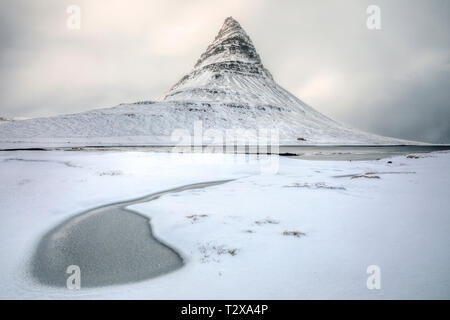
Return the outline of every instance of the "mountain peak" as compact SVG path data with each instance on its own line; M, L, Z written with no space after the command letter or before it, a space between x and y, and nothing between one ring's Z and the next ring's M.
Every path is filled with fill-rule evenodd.
M226 26L233 27L237 27L241 28L241 27L238 21L237 21L231 16L230 16L226 18L222 27L222 29Z
M216 38L217 40L217 38L230 32L231 31L245 32L242 28L238 21L237 21L232 17L231 16L226 18Z
M268 88L276 85L269 71L264 67L258 54L250 38L238 22L231 17L227 17L224 22L216 37L203 54L199 58L192 71L175 84L163 98L165 100L229 101L234 101L239 98L242 101L253 102L262 100L248 86L256 86L259 88Z
M261 63L260 57L256 51L250 38L238 22L230 16L231 17L226 18L222 26L214 40L200 57L195 66L196 69L206 66L213 63L231 61L239 61L247 63Z

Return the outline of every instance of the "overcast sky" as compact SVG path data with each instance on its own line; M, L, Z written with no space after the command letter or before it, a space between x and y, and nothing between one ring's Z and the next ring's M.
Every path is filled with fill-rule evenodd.
M394 137L433 142L450 142L450 0L385 0L304 1L300 0L229 0L225 1L203 0L69 0L2 0L0 7L0 117L36 117L78 112L100 107L109 107L124 102L158 99L184 74L189 72L200 55L214 38L227 16L233 16L249 34L264 63L278 83L319 111L337 120L367 131ZM369 30L366 25L367 16L366 9L371 3L381 8L381 30ZM81 30L71 30L67 26L67 7L74 4L81 8Z

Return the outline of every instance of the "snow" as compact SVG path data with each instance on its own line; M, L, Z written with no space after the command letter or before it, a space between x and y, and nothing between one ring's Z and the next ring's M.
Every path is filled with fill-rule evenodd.
M178 129L182 129L192 136L195 122L201 122L204 130L213 129L225 136L228 129L255 130L271 130L279 135L279 142L286 145L400 145L421 143L380 136L360 131L337 122L320 113L278 85L263 64L250 38L235 19L227 18L217 37L201 56L194 69L174 85L161 101L152 101L123 104L110 108L97 109L82 113L24 120L5 123L0 126L0 148L10 148L103 145L174 145L171 135Z
M383 137L371 134L359 132L342 126L322 125L299 114L298 117L290 112L285 113L270 105L237 104L223 102L165 101L145 104L130 104L80 113L46 118L38 118L4 123L0 127L0 148L48 147L69 146L132 145L174 145L178 142L171 137L173 133L182 128L192 138L196 122L201 122L204 131L213 129L221 133L223 137L227 136L227 130L252 130L256 133L262 130L279 133L279 143L287 145L400 145L409 144L420 145L421 143ZM297 137L303 137L306 141L296 141Z
M389 160L352 162L336 161L309 161L270 156L272 162L252 156L216 154L181 154L138 152L118 152L19 151L0 153L0 220L0 299L93 299L97 298L188 299L244 299L353 298L383 299L450 298L449 250L450 218L448 211L450 204L450 153L440 152L421 155L417 158L395 157ZM86 209L116 201L130 199L186 184L235 178L229 183L164 196L151 202L134 205L130 208L150 218L155 235L180 252L186 263L181 269L163 276L138 283L77 291L47 287L34 282L28 275L29 259L38 241L52 227ZM370 264L381 267L381 290L367 290L367 268ZM272 163L276 171L265 170ZM284 233L297 231L299 236Z

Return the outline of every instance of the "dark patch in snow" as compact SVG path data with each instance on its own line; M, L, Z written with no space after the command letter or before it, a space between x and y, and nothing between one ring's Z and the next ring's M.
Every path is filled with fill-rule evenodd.
M342 186L330 186L326 184L323 182L319 182L311 184L307 183L301 183L303 184L298 183L294 183L290 185L284 186L282 187L291 188L303 188L318 189L337 190L346 190L346 188Z
M107 171L99 172L98 175L101 176L118 176L123 174L123 172L119 170L109 170L111 171Z
M16 158L8 158L3 160L5 162L15 161L32 162L52 163L55 163L64 165L68 167L75 168L81 168L81 167L71 163L72 162L66 161L47 160L30 159Z
M283 235L288 236L301 237L306 235L305 233L297 231L285 231L284 230Z
M29 179L23 179L19 181L18 184L20 186L30 183L32 181Z
M186 216L186 218L190 219L192 224L193 223L196 222L202 218L208 217L208 215L204 214L199 214L201 215L193 214L195 215Z
M200 244L198 248L201 254L201 258L200 260L202 263L206 263L211 261L216 262L220 262L220 256L226 255L235 256L237 255L238 249L236 248L229 248L224 245L215 245L208 242L204 244Z
M355 175L350 178L352 179L362 178L375 179L380 179L380 177L376 175Z
M269 218L265 218L267 219L255 221L255 224L259 225L268 224L279 224L279 221Z
M408 171L405 171L401 172L370 172L354 174L341 175L333 176L335 178L343 178L350 177L351 179L355 178L359 178L363 177L368 178L372 178L374 174L375 175L394 174L414 174L417 172ZM405 164L401 164L399 165L403 165Z

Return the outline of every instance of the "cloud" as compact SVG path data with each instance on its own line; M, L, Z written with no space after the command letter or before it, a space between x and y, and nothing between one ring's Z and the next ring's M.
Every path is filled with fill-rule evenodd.
M303 100L308 101L314 100L319 104L324 101L328 100L331 98L335 98L338 94L343 88L344 84L344 79L339 75L335 73L331 72L326 73L318 74L307 80L296 92L298 97L302 97Z

